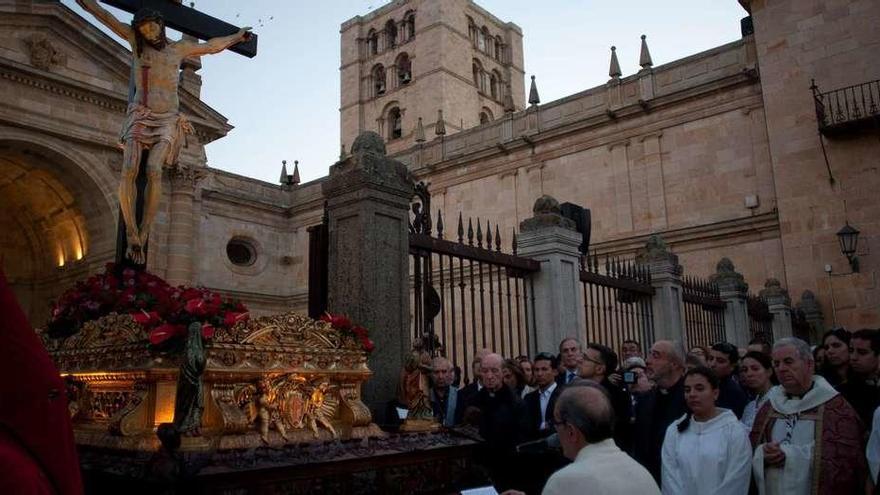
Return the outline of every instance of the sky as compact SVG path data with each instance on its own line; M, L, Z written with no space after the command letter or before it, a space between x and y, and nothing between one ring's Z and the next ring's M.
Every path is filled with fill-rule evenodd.
M279 179L282 160L298 160L303 183L324 176L338 157L340 146L339 115L340 24L357 15L363 15L390 2L378 0L334 0L317 2L308 0L197 0L195 8L238 26L251 26L259 36L258 56L251 59L229 52L202 57L202 100L226 117L234 128L227 136L207 145L208 166L275 183ZM512 21L522 28L526 79L534 73L543 104L607 82L611 45L615 45L624 77L638 71L640 36L645 33L655 67L741 38L739 20L747 14L736 0L477 0L478 4L503 21ZM70 0L61 1L97 25L96 21ZM130 22L131 15L109 7L124 22Z

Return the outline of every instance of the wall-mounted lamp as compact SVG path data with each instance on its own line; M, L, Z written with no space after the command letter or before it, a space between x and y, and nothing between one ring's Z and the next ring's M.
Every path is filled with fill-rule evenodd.
M858 258L855 254L857 250L858 240L860 232L859 230L851 226L846 222L845 226L838 231L837 234L842 254L847 258L854 273L859 273L859 262Z

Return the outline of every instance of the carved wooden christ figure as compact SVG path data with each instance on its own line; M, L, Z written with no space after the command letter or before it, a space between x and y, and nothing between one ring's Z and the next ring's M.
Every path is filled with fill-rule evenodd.
M122 175L119 190L119 198L122 216L126 227L127 246L126 257L140 266L145 263L145 247L161 196L162 167L176 165L181 146L185 145L186 133L193 133L193 128L179 110L178 87L180 63L185 58L217 53L248 38L250 28L246 26L233 35L212 38L203 43L188 40L170 41L165 37L165 24L162 14L155 10L141 9L136 12L130 26L123 23L93 0L77 0L78 4L95 16L97 20L130 43L132 54L132 85L126 118L120 136L123 153ZM146 166L147 183L143 200L143 217L139 226L136 217L137 190L136 181L142 155L147 152Z

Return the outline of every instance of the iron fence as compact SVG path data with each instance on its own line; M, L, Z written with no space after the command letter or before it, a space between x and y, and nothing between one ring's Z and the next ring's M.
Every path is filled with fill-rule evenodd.
M774 339L772 327L773 317L765 300L762 298L753 294L749 294L747 300L747 304L749 320L749 327L751 338L760 338L772 345Z
M811 325L807 319L803 310L799 308L793 308L791 312L791 320L793 336L801 339L809 343L812 343L813 334L813 330Z
M654 331L652 298L654 293L648 268L638 264L633 260L623 260L606 256L602 263L597 254L582 256L580 275L582 285L585 322L585 341L603 344L619 352L624 341L631 340L638 341L644 354L654 341Z
M724 318L725 302L721 300L718 286L706 280L694 277L684 277L682 281L682 296L684 307L685 333L688 347L702 346L707 348L714 344L725 340Z
M464 381L470 381L473 357L480 349L487 348L506 357L532 353L535 340L529 329L534 329L534 291L527 274L541 269L537 261L517 256L515 234L511 235L512 254L502 253L502 239L499 227L487 221L468 219L466 226L460 213L454 240L447 240L442 214L438 210L434 226L430 214L430 195L425 184L419 184L416 189L416 200L413 204L410 228L410 248L412 284L412 314L411 335L414 341L428 334L434 334L442 347L438 352L444 355L461 368Z

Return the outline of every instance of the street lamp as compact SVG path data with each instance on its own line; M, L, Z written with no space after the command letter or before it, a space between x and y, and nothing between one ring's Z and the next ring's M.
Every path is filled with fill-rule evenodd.
M855 273L859 272L859 265L858 258L855 254L857 249L858 239L860 231L850 225L846 222L845 226L838 231L837 234L842 254L848 259L852 270Z

